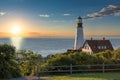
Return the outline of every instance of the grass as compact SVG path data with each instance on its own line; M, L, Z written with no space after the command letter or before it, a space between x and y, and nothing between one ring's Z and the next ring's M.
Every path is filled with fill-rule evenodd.
M45 80L120 80L120 73L114 73L110 72L112 73L87 73L75 74L64 76L55 76L44 79Z

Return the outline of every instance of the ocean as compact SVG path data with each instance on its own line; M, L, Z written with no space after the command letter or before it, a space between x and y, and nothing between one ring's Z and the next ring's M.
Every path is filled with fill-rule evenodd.
M72 49L74 45L74 39L72 38L22 38L18 37L16 38L0 38L0 44L7 43L7 44L11 44L15 46L17 50L31 50L35 52L36 53L40 54L45 57L46 56L50 54L56 54L64 52L68 51L66 50L68 49ZM116 49L120 47L120 38L118 37L116 38L109 38L115 50ZM86 39L88 39L87 37Z

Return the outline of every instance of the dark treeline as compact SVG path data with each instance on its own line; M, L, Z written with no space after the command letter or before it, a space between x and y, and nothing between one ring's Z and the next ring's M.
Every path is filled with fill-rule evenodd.
M69 66L71 64L75 65L88 64L103 64L101 63L110 64L115 64L120 63L120 48L116 50L112 51L107 50L103 52L98 53L90 55L90 54L82 52L67 52L59 54L51 55L53 54L46 56L48 57L44 58L39 54L32 51L21 50L17 51L16 52L15 47L7 44L0 44L0 79L7 79L15 77L26 76L33 75L37 75L37 72L39 68L39 66L60 66L67 65ZM55 68L53 69L42 69L46 71L49 70L55 70ZM57 71L57 68L56 69Z

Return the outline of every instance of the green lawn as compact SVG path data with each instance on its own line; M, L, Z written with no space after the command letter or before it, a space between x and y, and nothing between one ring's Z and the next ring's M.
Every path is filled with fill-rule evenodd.
M120 80L120 73L83 73L79 74L75 74L64 76L55 76L44 79L45 80Z

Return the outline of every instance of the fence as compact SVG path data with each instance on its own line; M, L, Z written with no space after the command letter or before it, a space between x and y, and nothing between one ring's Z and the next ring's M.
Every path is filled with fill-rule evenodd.
M102 73L107 72L116 71L120 71L120 64L106 64L102 63L104 64L94 64L90 65L92 64L86 65L74 65L70 64L69 66L53 66L39 67L38 66L37 71L39 74L42 74L45 73L43 74L48 73L52 74L56 73L54 74L59 73L70 73L70 74L74 73L89 72L104 72Z

